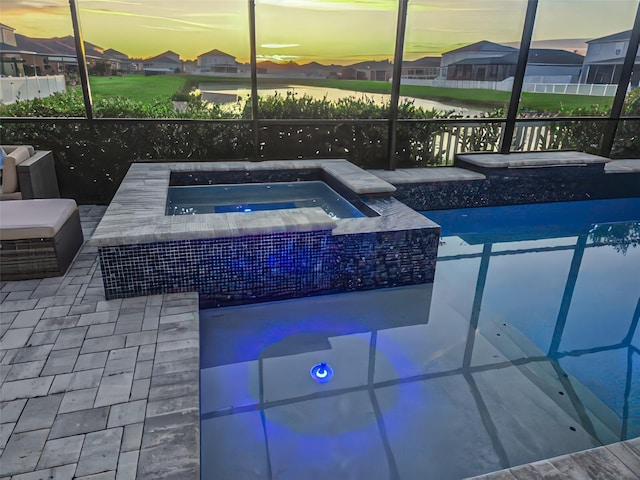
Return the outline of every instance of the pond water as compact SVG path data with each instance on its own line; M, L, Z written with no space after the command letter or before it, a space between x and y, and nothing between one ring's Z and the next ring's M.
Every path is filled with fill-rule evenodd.
M370 93L332 88L295 85L258 89L258 95L267 96L276 94L286 96L289 91L300 97L306 95L316 99L325 99L335 101L343 98L354 97L358 99L365 98L371 98L381 104L389 101L390 94ZM235 102L238 96L246 100L251 94L250 88L238 88L234 86L227 86L216 84L201 84L199 87L202 92L203 99L216 104L223 104ZM481 110L471 109L430 100L411 97L401 96L399 101L409 100L414 102L416 106L421 107L426 110L454 111L460 115L471 116L481 113Z

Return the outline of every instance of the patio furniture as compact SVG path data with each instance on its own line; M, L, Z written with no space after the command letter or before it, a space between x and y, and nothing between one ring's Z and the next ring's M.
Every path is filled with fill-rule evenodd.
M0 279L4 281L60 276L64 274L83 242L83 237L78 209L75 201L71 199L30 199L0 203Z
M0 165L0 169L2 178L0 196L0 200L12 200L42 198L60 198L52 151L37 151L30 145L0 145L6 154Z

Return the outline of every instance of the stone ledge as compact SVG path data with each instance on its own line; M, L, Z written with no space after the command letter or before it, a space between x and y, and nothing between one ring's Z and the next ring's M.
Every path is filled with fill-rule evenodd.
M427 168L399 169L394 171L380 170L370 170L371 173L392 184L410 184L438 182L470 181L483 180L487 177L480 173L456 167L429 167Z
M456 166L465 166L469 165L488 169L495 168L526 168L549 167L564 167L598 165L603 165L611 159L582 152L572 151L554 151L552 152L518 152L506 154L496 153L480 153L460 154L456 155L455 162Z

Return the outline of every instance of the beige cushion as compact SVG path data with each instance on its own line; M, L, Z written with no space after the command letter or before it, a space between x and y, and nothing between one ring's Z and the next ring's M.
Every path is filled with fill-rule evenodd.
M77 209L76 201L70 199L31 199L0 203L0 240L12 240L42 238L50 238L54 237L66 221Z
M2 186L2 194L10 194L18 191L18 184L17 165L30 158L31 154L29 148L26 146L19 146L11 150L4 159L3 163Z
M9 154L19 147L22 146L26 147L28 149L30 156L34 155L35 151L34 147L30 145L0 145L1 149L2 147L8 155Z

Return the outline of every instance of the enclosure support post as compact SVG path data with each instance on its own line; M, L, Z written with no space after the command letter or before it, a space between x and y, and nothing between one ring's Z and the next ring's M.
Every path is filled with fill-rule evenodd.
M408 0L399 0L399 4L396 35L396 41L394 55L389 116L388 133L388 170L395 170L397 164L396 149L397 127L398 108L400 91L403 57L403 51L408 5Z
M76 56L78 63L78 68L82 89L86 114L87 118L92 121L93 117L92 99L86 58L84 42L78 14L77 0L69 0L71 16L73 27L76 52Z
M507 155L510 151L513 134L517 117L518 108L524 80L534 26L537 8L538 4L538 0L528 0L518 59L506 120L503 131L500 152Z
M253 142L254 146L253 151L254 156L253 161L260 161L260 156L258 110L258 97L257 76L256 43L255 1L256 0L249 0L249 18L250 40L251 84L252 125L253 135Z

